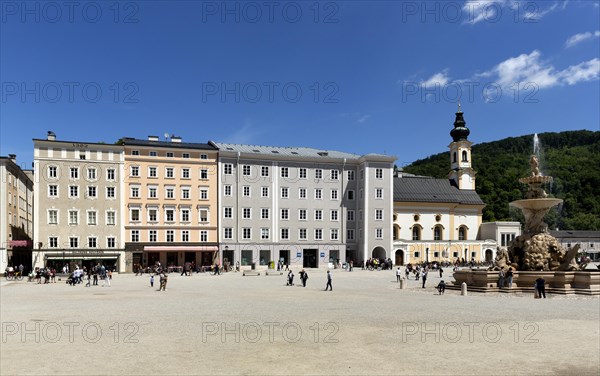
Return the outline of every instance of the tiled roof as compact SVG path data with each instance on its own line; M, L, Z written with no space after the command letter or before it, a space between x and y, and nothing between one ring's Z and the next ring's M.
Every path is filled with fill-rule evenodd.
M213 150L217 150L215 147L207 143L191 143L179 142L157 141L143 140L125 137L123 140L123 144L127 146L139 146L158 147L173 148L190 149Z
M550 235L551 235L557 238L565 239L569 238L570 239L600 239L600 231L586 231L564 230L557 231L550 231Z
M325 157L337 159L358 159L362 156L355 154L337 151L325 150L303 147L288 147L266 146L251 145L214 142L220 151L228 152L237 152L249 154L275 155L279 156L298 157L312 157L316 158L321 157Z
M454 203L478 205L485 205L475 190L460 190L447 179L438 179L426 177L405 176L394 179L394 202L419 202L442 203Z

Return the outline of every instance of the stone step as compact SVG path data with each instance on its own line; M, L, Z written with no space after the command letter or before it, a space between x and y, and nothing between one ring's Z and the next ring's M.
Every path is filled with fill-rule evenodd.
M248 270L244 271L242 275L245 276L259 276L260 274L260 272L256 271L255 271Z

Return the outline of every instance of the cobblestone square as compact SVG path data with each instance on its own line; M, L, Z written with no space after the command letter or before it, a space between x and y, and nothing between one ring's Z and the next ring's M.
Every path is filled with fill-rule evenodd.
M365 271L356 269L352 272L333 270L333 291L325 293L326 277L324 270L309 270L307 287L285 285L285 275L244 277L239 273L228 273L218 276L202 273L187 277L171 273L166 292L158 292L158 278L151 289L148 276L115 275L110 287L77 285L73 288L62 281L49 285L2 281L0 293L2 322L0 374L124 374L273 375L277 374L346 375L446 375L451 374L474 375L596 375L600 369L599 342L600 301L598 297L550 296L546 299L533 299L533 295L483 294L471 293L465 297L452 290L439 297L435 288L440 278L431 273L424 290L420 282L411 279L407 290L400 290L393 271ZM298 270L294 270L298 282Z

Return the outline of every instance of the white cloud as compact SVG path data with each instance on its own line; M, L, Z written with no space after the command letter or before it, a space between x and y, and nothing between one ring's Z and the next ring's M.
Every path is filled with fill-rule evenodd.
M593 33L591 32L579 33L572 36L566 41L565 46L566 48L570 48L586 40L600 37L600 31L596 31Z
M536 22L548 14L559 9L559 2L555 2L549 7L542 10L540 6L541 2L534 3L528 0L467 0L464 4L462 10L466 16L465 23L474 24L484 21L495 23L504 18L515 20L518 18L519 22ZM565 9L569 1L562 1L561 11Z
M505 60L497 65L489 71L480 76L496 77L496 82L504 88L508 88L516 84L525 84L530 83L536 85L539 89L548 88L559 85L573 85L577 83L594 80L599 78L600 60L597 58L571 66L563 70L558 70L553 66L547 62L541 59L541 54L537 49L529 54L525 54Z
M473 24L486 20L495 20L498 14L498 12L506 2L506 0L467 0L463 6L463 10L468 16L468 20L465 22Z
M363 123L371 117L371 115L367 115L369 114L365 115L361 117L357 120L357 122L362 124Z
M446 85L450 80L450 78L448 75L448 69L444 69L443 71L436 73L428 79L420 82L421 86L426 87L433 87L437 85L442 86Z
M248 120L246 120L244 125L225 138L223 142L227 143L242 144L253 144L258 137L260 135L261 131L254 128L252 122Z

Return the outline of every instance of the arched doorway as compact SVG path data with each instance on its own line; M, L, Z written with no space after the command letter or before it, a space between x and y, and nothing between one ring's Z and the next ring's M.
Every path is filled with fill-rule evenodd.
M493 251L491 249L487 249L485 252L485 258L486 262L491 262L493 259Z
M374 248L372 252L372 257L378 259L386 259L386 252L384 248L379 246L379 247Z
M404 265L404 251L402 250L396 250L395 255L395 265L400 266L400 265Z

